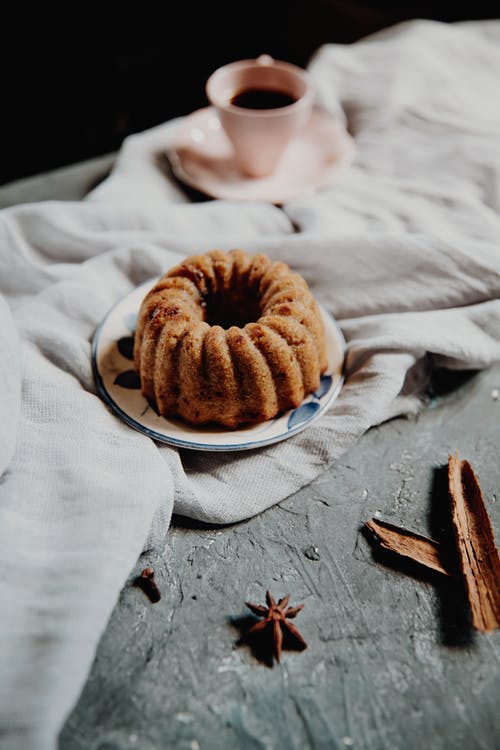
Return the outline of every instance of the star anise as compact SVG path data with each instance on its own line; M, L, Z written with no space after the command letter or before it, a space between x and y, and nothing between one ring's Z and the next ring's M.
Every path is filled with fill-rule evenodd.
M301 649L307 648L307 644L302 636L293 624L288 621L293 618L303 609L303 604L293 607L287 607L289 601L290 595L285 596L276 603L269 591L266 591L266 597L267 607L247 602L246 605L255 615L265 618L251 626L247 635L252 635L263 631L267 629L272 631L274 654L277 662L280 662L283 640L283 629L287 632Z

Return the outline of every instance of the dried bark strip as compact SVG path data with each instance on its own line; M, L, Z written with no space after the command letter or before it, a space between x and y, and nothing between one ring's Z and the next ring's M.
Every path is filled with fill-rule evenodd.
M373 519L365 522L365 526L376 538L380 546L384 549L416 562L428 568L448 576L454 575L452 571L444 565L440 557L440 543L415 533L384 521Z
M472 624L478 630L488 632L500 627L500 560L490 520L485 507L480 486L469 462L465 460L459 460L457 456L449 456L448 467L448 477L452 519L460 562L472 615Z

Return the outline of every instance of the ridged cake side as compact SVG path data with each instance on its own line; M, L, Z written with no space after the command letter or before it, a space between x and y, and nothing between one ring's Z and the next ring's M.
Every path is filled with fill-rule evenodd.
M215 251L194 256L167 272L144 299L139 313L134 346L134 367L140 375L143 395L165 416L177 416L194 424L217 423L234 428L246 423L259 422L273 417L280 412L299 405L306 395L318 388L320 376L327 366L324 330L318 306L305 281L282 262L273 262L262 254L251 256L241 250ZM256 313L256 320L227 328L206 322L207 310L242 317Z

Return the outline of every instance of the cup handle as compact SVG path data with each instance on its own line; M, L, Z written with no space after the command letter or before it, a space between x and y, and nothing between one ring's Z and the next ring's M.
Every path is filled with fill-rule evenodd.
M274 63L274 59L270 55L266 54L262 54L256 59L256 63L259 65L266 66L272 65Z

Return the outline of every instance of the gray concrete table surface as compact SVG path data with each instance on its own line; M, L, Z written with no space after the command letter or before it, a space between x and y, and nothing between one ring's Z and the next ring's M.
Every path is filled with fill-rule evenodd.
M446 487L443 472L450 451L470 460L479 477L494 528L500 536L500 398L500 365L479 373L439 377L430 403L417 418L393 420L367 432L349 452L327 469L316 481L256 518L230 527L212 528L175 517L163 550L142 555L123 589L100 645L84 691L61 733L60 750L226 750L289 750L355 748L359 750L467 749L492 750L500 746L500 633L473 633L460 585L377 555L359 529L374 514L422 533L439 537L446 523ZM291 603L306 605L294 622L309 644L304 652L285 650L280 665L270 666L263 653L240 641L252 619L244 601L263 602L267 587L276 597L291 593ZM51 198L79 198L112 164L112 156L66 169L48 176ZM44 198L43 184L36 178L0 188L0 205ZM153 564L163 598L153 605L133 583L139 571Z

